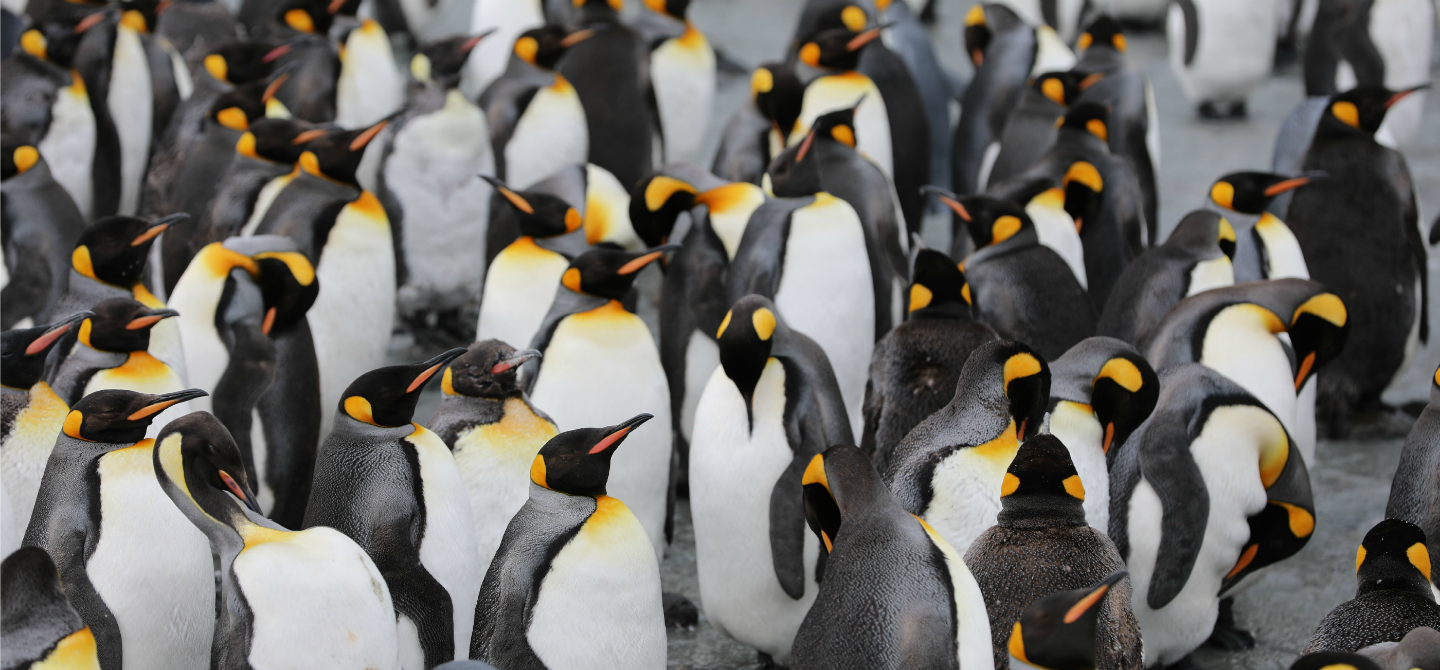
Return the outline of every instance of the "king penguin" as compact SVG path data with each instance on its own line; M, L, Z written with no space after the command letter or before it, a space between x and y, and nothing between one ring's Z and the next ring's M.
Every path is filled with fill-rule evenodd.
M684 27L682 34L653 45L649 54L649 78L661 133L664 162L699 162L709 129L716 89L716 56L707 39L685 16L691 0L645 0L646 7L652 11L682 23Z
M1386 518L1404 520L1417 526L1425 533L1429 554L1440 555L1440 482L1436 481L1440 473L1440 441L1433 427L1440 413L1440 369L1431 378L1430 401L1417 420L1402 448L1399 464L1392 482L1386 509ZM1433 585L1440 573L1433 565L1428 577Z
M439 436L411 420L425 384L448 363L466 351L454 349L419 364L379 368L360 376L344 391L334 428L320 449L303 527L330 526L355 540L374 560L394 601L402 669L425 668L466 656L482 571L467 490L453 454ZM362 473L353 472L353 462L361 458L373 464Z
M390 37L375 18L362 19L359 27L349 32L340 51L340 72L335 84L335 123L344 128L354 128L372 125L389 116L405 103L405 80L396 66Z
M1322 619L1303 653L1332 652L1354 652L1378 643L1400 641L1412 630L1423 626L1440 630L1440 608L1430 581L1431 561L1426 545L1426 535L1418 526L1399 519L1385 519L1368 531L1356 554L1356 576L1358 587L1354 598L1337 606Z
M1057 134L1056 121L1063 117L1068 106L1077 100L1082 91L1104 78L1104 72L1091 77L1074 72L1049 72L1038 76L1025 88L1016 105L1004 123L1003 131L996 139L1000 146L987 175L988 183L999 183L1026 169L1045 154L1053 144Z
M1236 283L1291 277L1305 279L1310 277L1302 250L1293 232L1280 218L1268 210L1275 199L1296 189L1327 177L1324 173L1317 172L1288 177L1284 175L1255 172L1238 172L1225 175L1215 182L1210 189L1207 207L1221 210L1235 229L1234 274Z
M856 149L873 161L890 183L899 186L895 180L896 160L886 99L872 78L855 70L859 63L859 49L879 38L880 31L876 29L855 35L847 28L835 28L813 36L799 48L798 57L800 63L822 74L806 84L801 110L794 129L787 138L787 145L799 145L809 133L816 120L827 113L854 106L856 101L864 98L866 103L856 110L857 118L852 122ZM913 115L923 115L923 110L917 108L908 112ZM922 183L914 183L917 189Z
M588 155L589 139L586 111L573 85L554 68L568 49L594 36L595 30L585 29L569 33L560 27L549 26L528 30L515 39L509 66L503 76L491 83L479 97L478 104L486 112L494 158L495 176L516 188L527 189L564 166L585 163Z
M214 572L206 537L187 523L159 486L153 464L154 441L144 437L153 419L168 407L204 394L193 389L158 396L114 388L93 393L73 405L48 461L31 520L24 537L24 546L44 549L57 563L65 593L95 637L101 668L196 668L208 663L215 623ZM164 547L164 562L143 560L159 547Z
M500 548L486 572L474 615L475 625L469 657L508 668L586 667L601 670L660 670L666 663L666 638L658 564L645 528L624 502L607 494L611 461L622 441L652 416L643 413L615 426L569 430L549 440L532 461L528 500L507 526ZM616 644L598 643L604 640L624 641Z
M1180 0L1169 7L1166 22L1170 66L1186 97L1203 118L1246 117L1246 99L1272 72L1277 32L1277 13L1274 7L1230 0Z
M805 530L801 479L812 458L834 444L849 444L853 439L840 392L823 351L812 339L789 328L768 299L753 295L741 299L725 316L718 334L721 367L713 372L696 409L694 438L690 453L690 508L696 531L696 558L700 592L707 618L722 632L759 650L763 661L788 665L796 632L817 593L819 541Z
M610 172L624 185L633 184L652 170L652 122L646 98L646 71L644 60L646 49L638 33L622 22L618 9L623 7L623 0L580 0L581 23L588 29L596 30L591 37L570 47L556 66L556 71L572 84L584 107L589 141L587 160ZM528 184L517 182L522 188Z
M1237 256L1238 236L1229 219L1216 212L1197 209L1184 216L1176 225L1164 244L1147 250L1126 266L1114 286L1097 323L1097 334L1118 339L1134 345L1151 340L1161 321L1175 304L1186 298L1211 289L1232 286L1236 280L1233 258Z
M1110 602L1106 597L1110 589L1129 574L1121 570L1090 587L1054 593L1041 597L1027 606L1009 633L1006 646L1009 670L1039 670L1064 667L1097 668L1099 650L1096 641L1101 604Z
M192 238L192 244L204 245L237 236L251 235L278 194L301 173L297 162L304 151L306 141L328 133L330 129L314 128L304 121L265 118L257 121L235 142L235 155L207 211L201 215L198 232Z
M1004 122L1018 102L1030 76L1039 47L1035 31L1010 8L1002 4L992 3L972 6L964 18L964 36L966 49L976 73L960 100L962 111L954 133L951 151L951 187L957 194L968 195L980 192L990 180L988 174L1000 148L997 143L1001 137Z
M956 394L950 403L919 424L894 448L883 476L899 503L908 511L924 519L958 551L968 550L974 539L993 524L1000 510L1005 474L1022 441L1040 432L1052 381L1048 364L1033 350L1017 341L997 340L977 348L962 368Z
M0 291L0 326L11 329L25 319L48 313L64 294L68 286L71 253L87 224L70 196L55 180L49 164L35 147L28 145L13 146L7 134L0 142L0 168L4 168L0 191L3 196L3 218L6 230L4 248L10 279Z
M476 341L492 339L529 344L542 324L570 261L566 254L552 248L549 240L578 231L584 225L579 210L558 196L539 190L516 192L502 181L487 177L495 191L493 198L499 204L491 210L494 217L488 236L498 244L499 228L514 228L518 236L494 254L488 265L481 295Z
M6 557L0 567L0 590L3 594L3 616L6 623L0 635L0 643L5 647L7 661L26 667L62 667L77 670L100 670L95 638L78 613L67 600L55 564L42 549L27 546Z
M398 667L394 606L381 571L356 543L334 528L318 527L295 532L286 531L261 515L238 449L225 427L212 415L198 411L169 424L161 434L153 458L155 476L174 507L207 538L214 566L210 592L217 594L219 619L215 622L212 667L262 670L295 667L345 666L392 670Z
M620 305L641 270L678 246L667 245L633 253L602 244L576 258L562 276L560 289L530 347L544 354L535 370L526 373L525 384L537 406L546 408L559 428L590 425L638 409L653 411L662 426L670 426L667 380L653 336L644 322ZM671 479L673 440L669 430L654 430L639 439L615 461L608 489L626 500L652 542L657 561L661 558L671 530Z
M441 379L442 401L427 425L450 447L469 496L481 566L489 566L501 542L506 525L526 500L528 489L525 485L528 469L541 447L558 433L555 423L541 410L533 405L518 384L519 367L540 354L532 350L518 351L500 340L473 342L465 353L450 362Z
M68 192L84 221L93 220L93 197L96 175L92 173L97 142L95 117L83 78L72 67L75 46L84 34L55 35L62 43L51 45L45 33L50 30L63 31L63 26L43 26L25 31L20 37L20 50L0 65L7 104L4 113L7 134L16 133L16 140L35 147L46 160L55 181ZM37 101L42 108L34 108Z
M817 596L797 634L790 667L796 670L824 669L983 668L992 665L989 624L981 591L958 553L929 523L908 513L878 477L868 457L856 447L839 444L812 458L802 478L806 522L825 547L824 576Z
M545 4L543 0L479 0L472 9L468 33L478 34L494 30L491 39L483 42L472 52L466 64L461 86L467 97L474 97L505 72L512 46L523 31L542 26L546 23Z
M1144 210L1147 222L1158 222L1159 210L1157 181L1161 155L1159 117L1152 86L1147 75L1128 58L1128 42L1119 23L1113 17L1102 14L1089 24L1078 38L1077 47L1080 57L1073 71L1092 83L1080 95L1078 101L1097 102L1110 108L1108 143L1112 153L1125 157L1138 180L1144 199Z

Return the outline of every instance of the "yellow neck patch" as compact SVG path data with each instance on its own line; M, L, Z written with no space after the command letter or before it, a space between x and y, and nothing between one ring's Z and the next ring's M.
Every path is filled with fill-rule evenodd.
M48 60L47 51L48 46L47 41L40 31L32 29L27 31L21 36L20 43L22 50L26 53L42 60Z
M1227 209L1233 209L1233 199L1235 190L1232 184L1222 181L1214 183L1210 192L1210 196L1213 202Z
M67 415L62 428L62 432L66 435L72 438L90 441L85 438L81 437L80 431L84 420L83 415L79 410L72 410Z
M751 92L752 100L760 94L769 92L773 89L774 83L774 77L772 72L766 68L758 68L752 73L751 82Z
M1105 378L1111 379L1131 393L1138 391L1143 384L1143 376L1134 363L1124 358L1113 358L1106 362L1093 382Z
M291 28L303 33L315 33L315 26L313 20L309 14L303 10L299 9L291 9L284 14L284 21Z
M1018 217L1011 215L1005 215L996 219L992 226L992 236L991 245L998 244L1012 237L1022 229L1022 223Z
M856 5L847 5L841 12L841 19L846 28L853 32L859 32L863 31L868 23L868 18L864 9Z
M1009 383L1018 378L1026 377L1037 374L1041 371L1040 362L1032 355L1028 353L1021 353L1011 356L1004 365L1003 378L1007 393Z
M315 280L315 268L303 254L296 252L264 252L256 255L254 259L276 259L285 262L292 274L301 285L308 286Z
M763 341L768 341L771 337L776 327L777 322L774 313L767 308L761 308L752 313L752 323L759 337Z
M72 268L81 275L91 279L99 280L95 275L90 252L88 246L82 245L75 248L72 254Z
M1407 557L1410 561L1425 577L1427 581L1430 581L1431 573L1431 564L1426 545L1422 543L1415 543L1406 550Z
M664 175L653 178L645 190L645 203L648 210L652 212L658 211L669 199L675 192L697 193L697 189L686 182Z
M1065 490L1069 495L1082 501L1085 500L1085 491L1082 480L1077 474L1066 478L1062 483Z

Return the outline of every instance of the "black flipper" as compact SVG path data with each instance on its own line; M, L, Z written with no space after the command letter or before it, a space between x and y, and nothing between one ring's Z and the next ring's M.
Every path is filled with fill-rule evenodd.
M1192 63L1198 47L1199 28L1198 12L1193 0L1173 0L1182 10L1185 27L1185 39L1184 66L1189 67Z
M1209 498L1202 474L1189 451L1190 443L1204 426L1203 421L1196 422L1193 430L1188 430L1187 421L1161 420L1149 426L1144 438L1145 450L1139 454L1139 470L1162 501L1161 537L1155 567L1147 597L1147 605L1153 609L1160 609L1176 597L1187 582L1199 554L1208 520Z

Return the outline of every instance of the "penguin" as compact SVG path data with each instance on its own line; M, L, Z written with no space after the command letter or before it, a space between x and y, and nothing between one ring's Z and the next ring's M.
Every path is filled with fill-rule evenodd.
M0 389L0 400L3 404L3 432L0 437L0 468L6 504L12 512L16 526L23 528L30 518L48 457L69 410L68 406L43 379L44 364L47 355L64 334L95 314L87 311L77 313L60 322L41 327L6 331L0 338L3 357L0 361L0 375L4 379Z
M1160 394L1153 414L1131 436L1110 468L1111 511L1108 534L1119 550L1134 583L1131 606L1141 626L1148 662L1166 665L1177 662L1208 639L1239 649L1249 634L1235 627L1227 593L1256 571L1296 554L1314 534L1315 511L1306 464L1279 418L1243 388L1213 370L1197 364L1181 364L1160 370Z
M958 552L969 547L983 531L994 524L1001 505L1004 475L1022 442L1040 431L1051 382L1049 366L1034 350L1018 342L997 339L978 348L962 368L955 398L915 427L889 454L883 479L904 509L926 520Z
M612 459L624 439L653 416L642 413L616 426L568 430L549 440L531 462L529 498L508 524L501 544L485 575L474 617L476 623L468 656L503 667L663 668L667 653L659 567L643 524L624 502L607 494ZM595 644L602 639L624 640L624 644Z
M1175 304L1186 298L1209 290L1233 285L1236 281L1233 259L1238 255L1238 235L1227 217L1213 211L1195 210L1181 219L1163 244L1146 251L1129 263L1116 282L1097 324L1097 334L1118 339L1134 345L1152 340L1161 321Z
M1129 573L1120 570L1091 587L1053 593L1036 600L1025 608L1009 633L1006 648L1009 670L1029 670L1033 668L1098 667L1098 650L1096 640L1101 603L1109 603L1105 596Z
M1026 604L1051 593L1085 587L1119 575L1101 595L1104 600L1097 611L1095 668L1141 667L1142 653L1139 625L1130 609L1131 584L1124 578L1124 562L1104 531L1087 525L1084 504L1088 491L1070 458L1066 444L1054 435L1040 434L1022 444L1005 475L997 524L982 532L963 557L984 597L989 618L996 670L1006 670L1014 625L1022 618Z
M765 62L751 73L749 100L738 108L723 129L711 169L712 173L730 182L745 182L760 185L766 168L787 144L787 139L796 127L803 102L805 86L799 79L792 63Z
M13 328L23 319L49 313L68 288L70 254L86 226L85 220L69 195L56 181L48 163L33 145L13 145L8 134L0 142L0 170L3 174L0 190L4 197L0 212L5 231L4 254L11 278L0 291L0 327Z
M1246 117L1246 99L1270 74L1273 64L1277 30L1277 12L1270 6L1214 0L1182 0L1169 7L1166 20L1170 67L1186 97L1202 118Z
M1298 172L1308 151L1316 129L1328 106L1329 95L1307 96L1297 104L1282 121L1276 137L1270 172L1277 174L1294 174ZM1267 209L1278 216L1284 216L1288 210L1288 206L1293 193L1285 192L1273 199Z
M1429 552L1440 556L1440 489L1435 479L1440 470L1440 451L1431 428L1440 412L1440 405L1435 402L1440 396L1440 369L1431 379L1430 400L1412 428L1403 445L1398 466L1391 485L1386 508L1386 518L1404 520L1420 528L1426 535ZM1429 574L1430 583L1434 584L1440 574L1433 566Z
M973 6L966 14L964 34L966 49L976 73L961 97L961 114L953 136L951 151L951 188L960 195L979 193L989 181L987 163L993 163L992 153L998 152L999 146L991 146L1001 138L1004 122L1018 102L1031 74L1040 46L1036 31L1027 24L1010 8L1001 4L993 3Z
M283 40L281 46L268 54L275 67L290 67L291 76L277 93L277 98L294 117L314 123L327 123L335 120L337 111L337 86L342 65L338 55L338 45L328 37L337 16L343 13L353 16L358 3L321 0L284 0L277 2L247 2L245 7L265 5L257 17L259 25L251 24L251 32L260 36ZM242 22L249 24L243 10L240 15Z
M1422 626L1411 630L1401 641L1380 643L1361 649L1358 654L1376 664L1388 669L1400 668L1406 670L1413 667L1433 667L1437 659L1440 659L1440 633L1436 629Z
M1316 11L1312 38L1308 40L1303 62L1307 96L1326 96L1358 86L1382 86L1399 90L1428 81L1436 9L1430 4L1410 0L1394 1L1360 3L1322 2ZM1426 93L1422 90L1395 105L1383 124L1382 143L1395 148L1410 146L1420 127Z
M466 655L482 573L467 489L451 451L436 434L412 422L415 406L426 383L444 366L467 350L456 348L419 364L379 368L358 377L345 391L334 428L320 449L303 527L329 526L352 538L373 559L394 599L401 667L421 669ZM364 473L356 473L352 465L358 457L373 463Z
M1057 133L1056 121L1063 117L1070 104L1079 98L1081 92L1104 78L1103 71L1089 77L1076 72L1048 72L1038 76L1025 88L1016 105L1005 120L1002 133L995 139L999 142L999 148L987 176L987 184L1001 182L1027 169L1044 155L1054 143Z
M92 221L94 181L93 166L97 140L95 116L83 78L72 67L74 50L83 34L77 35L61 26L42 25L21 34L19 51L0 64L0 95L6 102L3 118L6 131L21 143L33 146L45 157L53 178L72 198L83 221ZM52 46L50 37L56 38L57 43Z
M651 409L661 425L670 425L667 380L652 333L640 318L620 305L641 269L678 247L670 244L635 253L606 246L598 246L576 258L565 271L550 310L529 346L544 355L524 376L526 389L536 406L545 408L560 429L605 421L601 416L623 414L634 409ZM625 500L651 541L657 562L662 558L671 527L669 474L672 464L673 440L670 431L660 430L647 434L616 460L608 489Z
M468 34L479 34L493 30L493 36L473 50L467 60L462 79L462 90L470 99L477 95L505 72L512 48L523 31L546 25L544 0L480 0L472 10Z
M1413 630L1421 626L1440 630L1440 608L1430 581L1431 561L1427 550L1425 533L1416 525L1397 519L1386 519L1369 529L1357 552L1356 563L1357 592L1354 598L1337 606L1323 618L1302 653L1333 652L1354 652L1378 643L1400 641Z
M929 35L913 13L907 1L876 0L875 5L878 22L885 26L881 38L885 45L903 61L919 92L929 128L930 154L930 183L950 184L950 164L951 126L949 108L950 100L957 98L955 85L947 71L940 63ZM907 224L911 219L907 213Z
M1159 114L1149 77L1140 69L1131 64L1127 56L1128 42L1119 23L1112 17L1102 14L1089 24L1077 40L1079 59L1073 71L1089 79L1098 75L1104 75L1080 92L1079 101L1094 102L1110 107L1108 144L1112 153L1123 157L1127 160L1139 183L1144 199L1144 210L1147 222L1159 222L1158 177L1160 153ZM1157 239L1151 230L1150 240Z
M6 660L19 666L36 667L63 667L81 670L99 670L95 638L78 613L67 600L55 564L44 550L27 546L6 557L0 565L0 589L3 593L4 627L0 639L6 650Z
M205 538L214 563L211 591L218 598L211 665L218 668L285 668L297 663L313 667L336 664L381 669L397 668L394 605L381 572L364 550L342 533L326 526L291 532L262 517L237 446L221 422L206 412L196 412L170 423L161 434L153 456L155 476L168 499Z
M819 118L828 113L848 107L854 107L857 100L864 100L865 104L856 109L853 134L857 144L854 148L875 164L897 190L902 188L896 177L897 163L887 100L872 78L856 70L859 64L859 50L880 38L880 30L874 29L856 34L848 28L834 28L813 36L800 47L797 57L800 63L823 74L806 84L800 112L793 131L788 136L787 145L800 145ZM917 188L924 183L907 178L906 183ZM912 116L921 114L921 109L915 108L905 112ZM914 149L916 145L907 141L906 150ZM922 115L917 122L926 123Z
M1036 26L1047 26L1056 33L1057 38L1068 44L1075 41L1084 5L1078 0L1062 0L1055 2L1036 0L1002 0L1002 4L1018 14L1026 23Z
M1413 182L1401 154L1376 143L1374 137L1389 108L1411 92L1372 88L1361 88L1332 96L1301 169L1329 173L1326 187L1295 191L1285 218L1297 240L1313 278L1340 294L1354 313L1352 341L1319 382L1317 404L1332 422L1331 429L1343 434L1351 411L1374 405L1409 353L1429 338L1427 250L1422 235ZM1355 227L1363 219L1364 233Z
M578 210L559 197L542 191L515 192L500 180L487 177L503 215L497 216L489 236L494 239L500 228L515 228L520 235L499 250L487 264L485 281L482 289L476 335L477 341L491 339L528 343L533 338L543 322L570 261L566 254L541 245L538 241L560 237L580 230L583 222Z
M998 338L994 330L974 318L966 296L968 287L965 276L951 259L938 251L920 248L914 257L908 304L909 316L876 344L871 359L864 403L864 427L859 447L875 457L877 469L887 466L889 455L915 426L950 402L966 360L982 345Z
M581 24L596 31L591 37L569 47L555 70L572 84L584 107L588 134L587 160L613 174L621 184L633 184L652 170L652 143L651 130L654 126L645 99L647 74L642 62L645 46L636 32L622 23L617 8L621 3L611 4L611 0L581 0ZM516 186L524 188L527 184L517 181Z
M344 41L345 47L340 53L340 73L335 85L335 123L345 128L369 126L389 116L405 103L405 80L396 67L390 38L377 20L367 18L362 20L360 27L351 31Z
M496 553L508 522L525 503L528 490L525 484L527 471L542 446L559 433L554 422L540 409L533 405L517 383L520 366L540 355L534 350L518 351L500 340L477 341L446 367L441 380L442 401L427 425L451 450L469 496L480 565L489 566Z
M975 580L955 549L925 520L911 516L876 474L869 458L856 447L838 444L811 459L802 478L806 522L825 547L824 581L797 634L790 667L796 670L816 668L982 668L991 665L990 634L983 597Z
M193 668L208 663L215 624L215 580L209 547L203 535L187 522L160 488L153 465L154 441L144 437L152 421L167 408L204 394L194 389L156 395L113 389L93 393L73 404L48 461L23 546L44 549L56 562L65 594L95 638L100 667ZM157 548L163 548L164 562L138 559L153 555Z
M698 162L709 130L711 112L716 92L716 56L707 39L686 17L690 0L646 0L645 5L650 11L682 23L685 29L680 35L652 45L649 54L649 78L662 140L662 153L665 162Z
M1039 243L1035 223L1021 207L1010 202L985 196L960 197L935 189L936 196L965 223L977 251L962 262L974 313L1002 337L1031 343L1046 360L1054 360L1082 339L1094 335L1097 314L1087 295L1063 260L1050 248Z
M1289 277L1309 279L1310 275L1300 245L1289 227L1268 209L1275 198L1317 181L1325 179L1326 175L1318 172L1290 177L1284 175L1254 172L1238 172L1225 175L1215 182L1210 189L1207 207L1220 209L1236 227L1235 281L1246 282Z
M712 374L696 407L689 480L691 512L696 531L696 556L700 593L707 619L724 633L755 648L772 663L789 664L795 634L816 596L819 579L819 539L806 532L801 480L812 458L831 446L854 441L839 389L823 351L811 338L789 328L768 299L752 295L741 299L724 317L718 336L721 367Z
M576 89L567 78L554 70L567 51L596 34L592 28L567 33L563 28L548 26L527 30L513 41L513 55L504 75L490 84L478 98L477 104L485 111L494 158L494 175L516 188L526 189L548 177L564 166L585 163L589 152L590 139L586 110ZM483 41L478 48L501 38L497 35Z
M231 237L253 235L270 207L289 184L302 173L298 162L308 142L331 132L332 128L312 127L306 122L289 119L266 119L258 120L236 143L236 154L207 213L199 225L203 231L192 238L192 244L223 241Z
M1110 511L1109 468L1130 436L1152 413L1159 393L1159 382L1155 371L1142 355L1127 343L1107 337L1092 337L1082 341L1051 364L1052 386L1047 408L1049 432L1063 443L1085 490L1083 509L1086 522L1101 533L1108 532Z

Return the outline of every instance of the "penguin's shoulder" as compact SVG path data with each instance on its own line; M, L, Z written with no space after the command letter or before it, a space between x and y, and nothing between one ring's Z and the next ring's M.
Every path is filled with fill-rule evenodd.
M1399 640L1412 629L1423 626L1440 630L1440 607L1431 596L1403 591L1381 590L1367 593L1339 605L1322 619L1304 653L1323 651L1338 651L1353 652L1376 643Z

